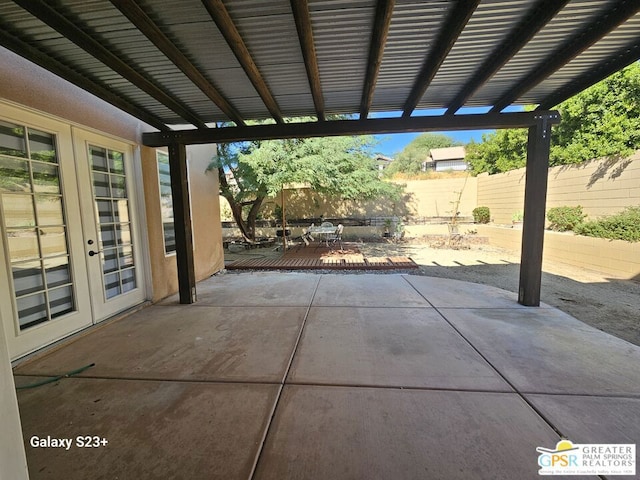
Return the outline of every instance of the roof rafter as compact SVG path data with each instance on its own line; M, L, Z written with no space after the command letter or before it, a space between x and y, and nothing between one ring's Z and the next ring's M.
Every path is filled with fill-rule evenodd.
M113 53L95 38L82 30L77 26L80 22L70 20L58 12L45 1L41 0L13 0L20 6L94 57L112 69L127 80L190 123L200 128L208 128L203 120L187 107L176 100L169 94L146 78Z
M419 102L445 59L480 2L480 0L458 0L451 9L444 24L441 26L439 34L436 40L432 46L414 85L403 107L403 117L410 117Z
M227 127L211 129L185 130L143 134L143 142L146 146L155 147L163 146L173 143L193 144L214 143L275 139L374 134L383 133L422 132L428 131L521 128L531 127L545 121L549 125L559 123L560 115L555 111L539 111L534 112L523 112L465 115L430 116L347 120L337 120L318 122L251 125L243 127Z
M446 114L453 114L465 104L467 100L497 72L521 49L567 4L570 0L539 0L504 40L488 57L482 65L466 83L449 105Z
M378 0L377 4L370 45L367 67L359 113L361 120L367 117L371 106L378 75L380 68L391 21L395 0Z
M590 69L589 73L576 80L561 87L542 100L537 110L544 110L557 105L571 97L595 84L636 61L640 58L640 40L621 49L614 55L594 67Z
M561 68L612 30L640 11L640 2L636 0L622 0L615 5L608 8L591 23L570 39L533 68L514 87L504 94L495 102L491 112L499 112Z
M323 94L321 86L319 70L315 48L308 4L308 0L290 0L292 11L294 18L307 73L309 83L317 115L319 121L325 121L325 111Z
M133 0L111 0L111 2L139 30L170 60L211 100L232 120L237 124L244 125L244 121L241 115L231 104L204 76L164 34L160 29Z
M5 25L0 24L0 44L17 54L61 77L77 86L150 125L162 131L166 131L170 129L156 116L142 108L137 107L127 100L113 93L106 88L71 69L58 61L52 56L38 49L19 40L17 36L11 34Z
M207 10L231 49L244 71L272 116L278 124L284 121L279 107L253 59L242 37L238 31L226 8L221 0L201 0Z

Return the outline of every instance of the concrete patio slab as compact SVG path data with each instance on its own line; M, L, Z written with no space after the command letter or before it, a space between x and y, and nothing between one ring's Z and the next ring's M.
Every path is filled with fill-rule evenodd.
M387 274L387 275L364 274L360 275L323 275L313 301L313 306L353 306L376 307L430 307L428 302L406 284L402 275Z
M280 273L252 273L218 275L197 284L197 305L234 306L256 306L260 307L266 305L289 306L308 306L311 301L313 294L320 279L317 274L297 273L284 275ZM162 302L162 304L178 304L178 295L173 295Z
M461 293L459 306L433 308L414 288L430 299L447 298L446 285L399 275L327 275L267 273L218 275L198 285L201 301L194 305L156 305L89 331L16 367L16 384L33 383L45 375L63 374L95 361L96 366L75 377L18 393L25 437L101 435L110 442L104 449L43 449L26 445L31 478L101 478L386 479L390 478L497 479L539 479L536 446L555 446L559 432L575 441L637 443L639 437L640 348L610 336L552 308L520 308L503 294L472 284L450 286ZM465 298L490 300L500 307L468 308Z
M559 393L593 395L640 395L640 347L600 331L554 309L534 309L440 309L441 313L521 392L532 393Z
M91 363L96 365L80 375L125 378L252 381L257 382L282 382L307 309L300 307L264 307L260 308L193 306L166 306L150 307L79 338L66 348L62 348L18 367L15 373L26 374L59 375Z
M619 443L626 444L640 442L640 398L607 397L593 396L559 395L527 394L526 398L548 419L558 428L560 432L575 443Z
M121 479L138 478L239 479L246 480L249 476L279 387L267 385L209 384L72 378L31 390L19 391L18 397L30 475L31 479L72 479L85 480L90 478ZM31 436L74 439L71 448L35 448L30 446ZM108 444L94 448L79 448L75 442L76 436L98 436L107 440Z
M500 289L491 286L441 278L423 276L403 275L406 280L435 307L478 308L519 308L524 309L528 308L517 303L517 294ZM549 308L549 305L542 304L541 308Z
M361 308L339 307L312 307L287 381L295 383L307 383L331 385L347 385L415 387L499 391L513 391L499 376L435 310L422 308Z
M556 443L560 437L516 394L475 392L457 392L304 386L287 386L283 393L254 477L258 480L305 479L449 479L506 479L538 479L536 446Z

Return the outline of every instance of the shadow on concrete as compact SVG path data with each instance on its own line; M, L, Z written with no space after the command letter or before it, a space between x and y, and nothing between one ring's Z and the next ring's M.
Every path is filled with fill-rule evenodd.
M590 283L583 283L564 276L543 272L542 280L541 301L557 308L594 327L640 346L640 283L634 280L624 280L608 278L606 282ZM411 272L414 274L453 279L489 285L517 293L519 280L519 264L504 260L502 264L487 264L478 260L482 265L466 265L446 266L430 264L420 264L419 272Z

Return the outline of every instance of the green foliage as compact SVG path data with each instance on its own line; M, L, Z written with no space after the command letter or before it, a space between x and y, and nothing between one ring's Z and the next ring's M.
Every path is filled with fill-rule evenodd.
M561 123L552 129L552 138L551 161L552 165L578 163L595 158L606 157L625 157L640 147L640 63L637 62L562 103L558 107L562 117Z
M512 221L515 222L522 222L524 218L524 212L520 210L512 214Z
M396 173L411 174L418 174L421 170L422 164L428 156L431 149L448 147L460 145L447 135L432 133L424 133L416 138L411 142L397 155L395 159L384 171L385 177L393 177Z
M557 106L562 118L560 124L552 128L552 141L550 155L550 166L579 163L595 158L610 157L625 157L640 147L640 63L636 62ZM472 143L467 148L467 158L475 175L482 172L497 173L523 167L526 161L527 129L499 130L494 133L483 135L481 144ZM532 106L524 110L532 110Z
M526 162L527 142L527 136L528 134L526 129L511 129L507 130L499 130L493 133L487 134L483 134L481 143L472 142L466 147L467 159L470 165L473 174L485 172L492 174L511 170L524 167Z
M569 206L558 207L550 208L547 212L547 218L550 222L549 229L556 231L570 231L583 222L583 221L586 216L583 212L581 206L577 206L573 207Z
M293 185L305 185L316 191L349 200L360 199L371 199L384 197L392 201L400 198L401 186L380 180L373 156L373 136L352 136L260 141L218 145L218 157L212 160L209 169L218 168L221 193L229 202L235 220L247 240L254 240L255 222L262 203L267 196L275 196L285 187ZM234 178L231 182L225 177L225 173Z
M576 226L574 229L575 234L602 238L624 240L631 242L636 242L640 241L640 206L628 207L618 214L598 220L585 222Z
M486 224L490 222L490 211L489 207L484 206L480 206L473 209L472 214L474 218L474 222L477 223Z

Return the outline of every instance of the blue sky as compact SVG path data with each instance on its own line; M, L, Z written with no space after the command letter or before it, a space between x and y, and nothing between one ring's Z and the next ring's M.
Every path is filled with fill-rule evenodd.
M375 151L391 157L398 153L409 143L422 133L402 133L398 134L392 134L374 135L378 142L374 149ZM477 142L482 141L482 134L491 132L494 130L473 130L469 131L453 131L433 132L446 134L462 144L466 144L473 140ZM459 113L471 114L484 113L488 111L490 107L466 108L460 109ZM440 109L438 110L416 110L413 115L415 116L428 115L442 115L446 109ZM391 117L397 117L401 115L401 112L379 112L370 114L370 118ZM505 111L523 111L522 107L507 108Z

